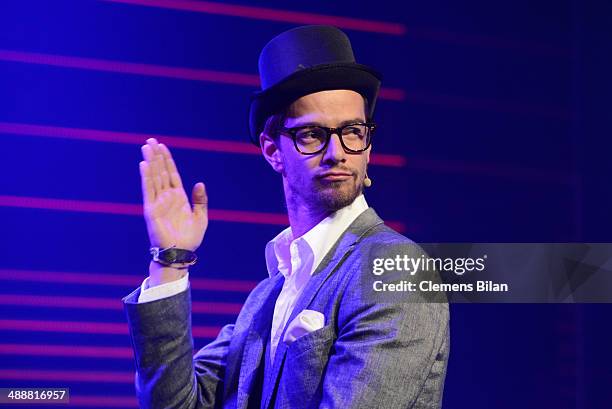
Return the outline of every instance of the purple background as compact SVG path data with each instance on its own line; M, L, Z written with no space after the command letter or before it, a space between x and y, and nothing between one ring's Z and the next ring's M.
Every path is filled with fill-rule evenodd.
M612 7L602 1L518 1L501 3L481 0L414 2L266 2L141 1L21 1L0 2L0 136L2 143L0 194L1 249L0 268L0 386L70 386L74 407L135 407L131 348L120 300L147 276L148 243L139 205L141 198L138 173L139 145L151 134L170 145L187 187L203 179L209 192L212 220L192 276L196 349L206 344L221 325L233 320L251 285L266 276L263 245L284 227L284 203L280 179L248 143L247 126L248 97L257 89L257 57L264 43L280 32L303 23L332 23L344 28L352 41L358 61L378 68L385 75L383 96L377 106L376 162L368 171L374 182L366 197L379 214L415 241L530 242L611 241L610 137L610 39ZM444 408L509 408L522 407L587 408L605 407L610 398L610 305L452 305L452 351L444 398Z

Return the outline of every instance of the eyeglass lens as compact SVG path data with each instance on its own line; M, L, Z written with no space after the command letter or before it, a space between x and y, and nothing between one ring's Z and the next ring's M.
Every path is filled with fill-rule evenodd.
M300 151L304 153L313 153L322 150L327 140L327 130L321 127L313 126L314 127L302 128L296 132L296 143ZM365 149L368 143L368 135L369 131L366 125L355 124L342 128L342 132L341 137L344 144L349 150L358 151Z

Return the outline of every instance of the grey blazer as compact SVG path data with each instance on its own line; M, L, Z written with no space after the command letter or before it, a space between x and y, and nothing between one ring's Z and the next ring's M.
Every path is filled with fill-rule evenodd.
M413 242L384 225L373 209L369 208L352 223L324 258L297 301L288 323L303 309L320 311L325 317L325 326L296 339L289 345L281 341L278 345L273 366L269 364L269 335L275 302L285 278L280 273L264 280L250 293L235 323L222 328L216 339L193 355L190 290L159 300L138 304L139 288L123 299L136 361L136 390L141 408L365 408L440 408L449 352L449 321L448 304L444 302L424 302L419 293L410 294L412 302L376 300L366 287L372 280L372 266L367 265L373 258L406 254L419 257Z

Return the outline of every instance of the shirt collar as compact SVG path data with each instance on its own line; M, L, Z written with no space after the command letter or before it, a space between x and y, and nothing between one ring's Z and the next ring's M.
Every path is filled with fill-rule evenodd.
M299 238L293 239L291 228L290 226L281 232L266 245L265 255L268 272L271 277L280 271L286 278L291 272L291 257L290 246L294 242L302 249L307 248L312 254L313 259L309 273L312 274L316 269L323 258L342 234L359 215L369 207L362 193L350 205L338 210L327 217Z

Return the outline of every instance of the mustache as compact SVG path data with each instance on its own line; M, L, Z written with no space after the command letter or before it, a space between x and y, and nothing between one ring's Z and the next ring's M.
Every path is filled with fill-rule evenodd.
M356 171L348 168L340 167L335 167L333 168L328 168L323 170L317 174L319 176L332 173L345 173L349 174L354 175L358 172Z

